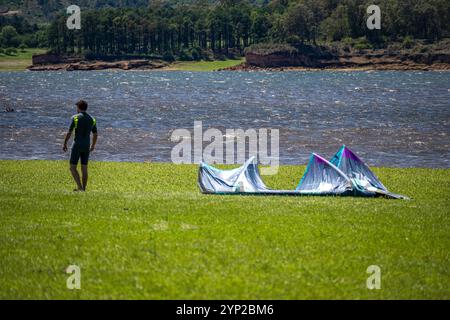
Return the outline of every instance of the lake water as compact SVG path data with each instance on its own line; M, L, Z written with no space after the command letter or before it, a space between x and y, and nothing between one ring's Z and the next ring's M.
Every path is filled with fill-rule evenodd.
M100 137L97 151L92 156L93 160L110 161L171 161L171 151L175 144L170 139L172 131L180 128L193 129L194 121L203 121L204 130L213 127L224 131L228 129L271 128L280 130L280 163L285 164L305 164L313 151L329 158L344 143L359 154L369 165L397 167L450 167L450 72L229 72L122 72L0 72L0 107L11 106L17 111L12 113L0 112L0 159L68 159L68 154L61 153L61 145L71 117L75 113L74 104L81 97L89 102L89 112L97 119Z

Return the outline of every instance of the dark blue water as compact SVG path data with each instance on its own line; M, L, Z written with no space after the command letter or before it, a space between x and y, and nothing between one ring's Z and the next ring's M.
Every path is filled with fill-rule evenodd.
M343 144L350 146L370 165L404 167L450 167L450 72L251 72L145 72L22 72L0 73L0 107L9 106L15 109L14 113L0 112L0 159L67 159L69 155L61 153L61 145L71 117L75 112L74 104L80 97L90 102L89 112L97 118L100 136L98 149L93 156L94 160L117 161L170 161L170 154L174 144L170 139L172 131L179 128L193 129L194 121L202 121L205 130L211 127L224 129L272 128L280 130L280 162L286 164L306 163L311 151L329 157Z

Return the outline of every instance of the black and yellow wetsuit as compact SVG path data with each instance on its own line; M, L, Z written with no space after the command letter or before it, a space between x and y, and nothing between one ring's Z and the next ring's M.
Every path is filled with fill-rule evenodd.
M69 129L71 133L75 129L74 142L72 146L70 161L71 164L76 165L81 157L81 165L88 165L90 146L90 136L91 132L95 134L97 130L96 120L85 112L82 112L77 114L72 117L72 121Z

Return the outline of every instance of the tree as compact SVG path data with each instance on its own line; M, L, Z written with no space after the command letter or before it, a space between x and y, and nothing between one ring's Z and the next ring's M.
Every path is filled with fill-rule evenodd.
M382 9L382 30L370 30L366 27L367 13L367 6L373 2L366 0L231 0L214 1L206 0L173 1L153 0L125 0L118 2L107 0L88 1L80 0L80 5L84 6L81 30L68 30L65 24L67 17L64 12L52 18L50 26L38 28L27 23L23 19L9 20L0 16L0 25L9 25L16 28L15 34L10 27L4 30L7 45L18 45L13 39L18 39L29 46L34 43L51 47L53 52L66 53L76 53L91 52L92 56L105 55L156 55L172 57L189 56L202 57L206 55L242 52L245 47L260 43L289 43L294 44L302 42L316 43L316 40L340 41L345 38L351 39L347 43L355 43L354 39L364 39L370 42L359 45L373 46L390 38L400 40L408 35L413 38L425 38L433 41L450 35L450 0L374 0ZM39 1L49 9L54 8L58 1ZM4 42L2 30L0 40ZM35 37L29 37L34 31ZM98 8L91 11L87 8Z
M309 38L309 27L307 23L307 10L306 6L302 3L298 3L288 8L288 9L284 16L284 28L288 35L289 42L296 42L300 41L302 42Z
M3 27L0 34L0 41L3 47L18 47L20 43L19 35L14 27L9 25L4 27Z
M339 41L344 38L350 36L351 32L350 25L348 17L348 8L344 5L340 4L333 12L330 17L326 18L321 24L321 28L327 39L331 41Z
M262 11L258 10L254 11L251 17L251 28L250 32L253 37L253 41L258 43L268 39L269 34L269 31L271 27L271 25L268 14Z

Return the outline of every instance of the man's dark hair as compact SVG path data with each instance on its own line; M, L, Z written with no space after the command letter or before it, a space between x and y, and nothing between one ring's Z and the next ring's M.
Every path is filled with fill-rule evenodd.
M82 100L81 100L77 102L76 105L81 111L86 111L88 107L88 105L86 101Z

